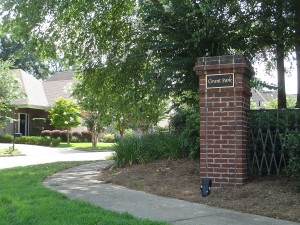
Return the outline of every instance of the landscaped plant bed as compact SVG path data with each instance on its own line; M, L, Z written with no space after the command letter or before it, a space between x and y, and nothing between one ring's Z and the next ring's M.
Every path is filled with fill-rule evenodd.
M98 179L104 181L116 184L130 188L147 192L159 195L181 199L193 202L201 203L216 207L230 209L247 213L300 222L300 193L294 192L295 183L300 182L298 179L271 177L263 177L252 181L242 186L218 189L213 189L210 195L206 198L202 197L199 189L200 185L199 168L199 160L179 159L181 160L160 160L152 163L135 165L123 168L108 168L99 175Z

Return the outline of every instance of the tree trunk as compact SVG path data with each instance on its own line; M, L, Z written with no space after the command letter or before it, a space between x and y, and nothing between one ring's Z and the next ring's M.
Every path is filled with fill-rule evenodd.
M97 148L98 138L98 127L97 123L94 123L94 124L92 132L92 148L95 149Z
M296 108L300 108L300 45L296 46L296 55L297 71L297 97Z
M297 1L293 1L293 7L295 11L295 21L294 19L295 27L295 47L296 55L297 73L297 98L296 107L299 108L300 108L300 26L300 6L298 0Z
M278 109L281 109L286 108L286 100L285 81L284 62L284 45L282 44L277 44L276 49L276 54L277 70L278 88Z
M70 129L67 129L67 143L70 144Z

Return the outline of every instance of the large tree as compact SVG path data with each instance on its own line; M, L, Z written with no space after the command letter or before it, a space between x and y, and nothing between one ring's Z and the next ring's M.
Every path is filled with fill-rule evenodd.
M279 108L285 108L284 61L284 56L291 48L292 30L289 24L290 13L287 9L291 0L287 1L279 0L205 0L201 1L187 0L111 0L103 1L95 0L79 2L74 0L66 1L58 1L48 0L44 1L32 0L25 1L9 0L4 0L0 2L3 13L4 28L26 40L30 35L30 43L34 43L44 56L64 59L65 63L71 66L76 65L88 76L89 71L105 71L100 73L95 72L100 79L96 78L95 91L109 75L111 87L117 90L122 89L126 95L128 90L135 90L129 83L140 78L141 73L147 73L146 81L155 81L155 90L167 96L172 94L189 96L190 91L197 93L197 78L194 74L193 67L197 57L209 55L237 54L245 54L251 59L260 53L273 51L278 70L279 100ZM148 62L147 69L137 66L132 74L119 68L128 64L128 59L137 60L145 58L146 52ZM181 98L186 101L195 99ZM130 101L135 100L131 94Z
M34 43L45 57L58 58L63 58L64 62L69 65L73 65L78 64L86 69L102 63L105 59L105 55L113 55L117 57L124 54L124 50L128 39L131 35L132 25L134 19L133 14L136 2L135 0L113 0L101 1L97 0L83 1L72 0L66 1L59 1L47 0L43 1L35 0L22 1L12 0L3 0L0 4L3 15L4 31L9 31L25 40L30 37L30 43Z
M270 60L275 66L273 67L277 69L278 97L278 108L286 108L285 77L285 67L284 62L286 57L297 48L299 41L299 36L297 39L297 34L299 30L297 15L299 5L298 1L290 0L286 1L280 0L240 0L238 13L236 15L236 23L241 32L237 34L245 40L245 45L241 46L238 41L231 45L243 50L248 55L252 56L252 58L259 57L265 60Z
M0 37L0 58L4 61L10 60L12 63L11 68L23 69L23 70L32 74L39 79L44 79L49 76L51 72L49 67L50 65L36 55L35 56L34 49L30 48L28 40L23 41L14 39L11 35L7 34L2 34Z
M155 0L149 1L145 0L141 0L139 13L140 23L140 28L144 35L144 47L151 55L153 63L153 71L152 76L156 81L158 89L163 92L172 93L176 95L184 95L190 91L197 92L198 86L197 78L194 74L193 69L196 59L201 56L220 55L232 53L228 45L228 41L231 35L228 31L229 25L228 15L224 8L230 5L230 1L202 1L184 0L180 1L176 0Z

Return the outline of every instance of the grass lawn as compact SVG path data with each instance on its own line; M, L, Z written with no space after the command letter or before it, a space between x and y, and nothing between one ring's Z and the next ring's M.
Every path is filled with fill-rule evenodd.
M19 155L20 155L20 153L15 147L14 151L11 146L9 147L4 149L0 149L0 157L3 156Z
M113 150L113 147L114 143L105 143L101 142L97 144L97 149L93 149L92 147L92 143L91 142L85 143L71 143L69 144L65 142L61 142L59 146L61 148L71 148L79 150L93 151L106 150Z
M166 225L166 223L138 219L126 213L121 214L106 210L84 201L74 200L69 199L63 195L47 188L42 185L42 181L48 176L60 170L80 164L79 162L61 162L48 164L0 170L0 224L7 225L94 225Z

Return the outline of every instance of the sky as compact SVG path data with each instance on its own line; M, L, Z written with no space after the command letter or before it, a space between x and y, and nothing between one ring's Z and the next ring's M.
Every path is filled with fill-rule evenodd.
M297 80L296 67L296 63L293 62L292 64L292 68L290 69L285 69L289 71L287 72L285 76L286 88L286 93L289 94L297 94ZM261 80L266 82L269 83L276 84L277 86L277 74L276 70L273 70L271 73L271 77L270 75L266 75L265 68L262 64L259 64L257 63L253 65L253 67L255 70L256 71L261 71L255 75L256 77L261 79ZM289 63L285 61L285 65L289 65Z

